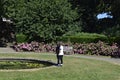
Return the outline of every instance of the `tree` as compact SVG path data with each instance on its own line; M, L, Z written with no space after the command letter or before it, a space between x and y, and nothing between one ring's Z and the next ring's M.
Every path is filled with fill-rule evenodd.
M100 31L103 32L108 35L111 36L119 36L120 32L120 27L119 29L120 23L120 15L119 17L120 12L119 7L120 9L119 4L120 6L120 1L118 0L100 0L100 2L98 6L97 5L97 9L98 13L107 13L113 17L111 18L105 18L97 21L100 23L98 24L101 28L99 29L103 29Z
M111 6L111 15L112 13L114 20L117 22L115 23L120 25L120 5L119 7L120 3L120 0L114 0Z
M97 9L96 8L99 2L96 0L68 0L72 3L73 7L72 5L73 8L78 8L78 12L80 16L79 15L79 20L81 20L83 24L82 29L82 31L87 32L97 32L96 24L97 18L96 17L97 13Z
M79 31L80 31L80 24L77 22L76 21L78 17L77 11L73 9L71 9L71 4L67 1L69 0L45 0L47 1L41 0L17 0L13 3L12 1L12 5L8 5L12 8L10 9L8 9L8 15L13 18L16 25L17 31L21 33L21 32L29 36L29 38L33 38L38 37L42 39L42 40L46 40L55 39L56 36L61 36L67 32L72 31L73 31L74 26L76 29L74 30Z
M4 0L0 0L0 26L2 22L2 17L4 14Z

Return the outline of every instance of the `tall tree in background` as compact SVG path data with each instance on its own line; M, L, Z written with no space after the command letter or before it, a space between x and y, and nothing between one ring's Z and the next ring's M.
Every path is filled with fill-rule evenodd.
M120 0L113 0L111 6L111 14L113 15L113 19L115 23L113 27L107 30L110 32L111 30L111 35L114 36L118 36L119 38L120 34Z
M119 36L120 34L120 25L119 27L120 21L120 15L119 17L120 12L119 8L120 2L119 0L100 0L99 5L98 4L97 9L98 13L106 13L111 16L113 17L111 18L109 18L109 17L98 20L99 23L98 24L99 26L97 27L101 27L99 28L101 32L105 33L106 35L115 36Z
M120 0L114 0L111 6L111 12L115 21L117 22L115 23L120 25Z
M96 17L97 13L96 10L96 6L97 6L99 2L96 0L68 0L73 4L73 8L76 7L78 8L78 13L79 13L81 17L80 17L83 23L84 23L83 27L83 31L86 32L97 32L96 23L97 18Z
M100 0L99 3L96 8L97 9L97 13L100 14L104 14L102 15L106 14L107 16L103 18L97 20L96 27L100 30L97 32L101 33L105 33L106 35L106 30L109 28L114 26L114 23L113 18L107 17L108 15L111 16L112 16L111 12L111 8L112 0Z
M75 8L77 7L78 9L78 13L79 13L81 17L80 18L84 24L82 27L82 28L84 32L88 32L103 33L104 31L106 32L105 30L109 29L113 29L117 23L117 26L119 26L120 20L119 16L120 12L119 5L120 5L120 1L118 0L69 0L72 4L74 9ZM105 18L98 20L97 17L98 14L102 14L100 13L107 13L109 15L113 16L113 18ZM108 31L107 33L109 33Z
M67 32L71 31L75 32L80 31L80 24L82 24L76 21L76 20L78 17L77 11L72 9L71 8L71 4L67 1L69 0L16 0L15 2L14 0L14 5L12 1L12 4L8 6L12 9L8 9L8 15L13 18L14 18L15 23L17 27L18 32L23 32L25 34L29 35L29 37L38 37L42 39L48 40L51 39L55 39L56 36L60 36L66 33Z
M117 35L120 30L119 29L120 19L119 14L120 12L119 7L120 1L118 0L5 0L8 2L6 3L4 8L2 7L0 7L1 8L0 17L2 16L5 11L1 11L5 9L7 12L5 13L6 17L12 18L16 26L16 29L17 33L23 33L28 35L30 39L32 36L33 38L38 37L42 39L42 40L46 40L55 39L56 36L61 36L64 34L72 34L75 32L80 32L82 28L83 33L84 32L96 33L100 32L99 33L107 32L109 34L111 30L114 30L113 34L116 30ZM108 14L114 17L110 19L106 18L99 20L98 20L96 16L100 13L110 13ZM0 6L3 6L3 0L0 0Z
M2 18L4 14L4 0L0 0L0 25L2 22Z

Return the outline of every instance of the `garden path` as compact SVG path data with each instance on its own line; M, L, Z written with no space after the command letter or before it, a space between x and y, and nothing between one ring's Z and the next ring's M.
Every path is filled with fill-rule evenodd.
M0 53L12 53L16 52L16 51L9 47L0 47Z

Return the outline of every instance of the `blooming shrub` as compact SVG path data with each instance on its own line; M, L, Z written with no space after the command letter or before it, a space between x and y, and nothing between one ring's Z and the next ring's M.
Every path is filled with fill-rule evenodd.
M73 53L76 54L83 54L98 55L109 56L114 55L114 53L118 52L118 48L117 44L109 45L103 42L100 41L96 43L81 43L83 44L78 43L72 44L73 49ZM15 44L13 47L16 51L26 51L41 52L54 52L55 54L55 50L56 44L51 44L39 43L34 41L30 43Z
M74 54L85 54L96 55L100 55L109 56L115 52L119 51L118 50L117 44L114 44L111 46L103 42L99 41L98 43L94 43L80 44L76 44L72 45L74 46Z
M19 51L27 51L40 52L51 52L52 51L53 52L55 48L54 47L52 44L47 45L49 44L39 43L34 41L30 43L27 43L15 44L13 47L14 50Z

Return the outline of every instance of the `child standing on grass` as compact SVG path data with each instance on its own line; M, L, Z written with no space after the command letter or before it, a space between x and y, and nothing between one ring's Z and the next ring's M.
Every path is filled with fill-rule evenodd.
M63 64L63 57L64 53L63 50L63 46L61 42L59 43L58 43L56 48L57 60L57 64L58 66L62 66Z

